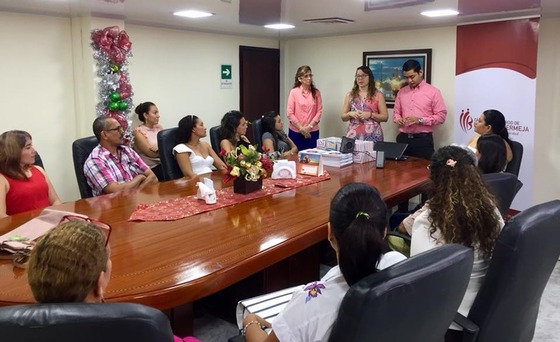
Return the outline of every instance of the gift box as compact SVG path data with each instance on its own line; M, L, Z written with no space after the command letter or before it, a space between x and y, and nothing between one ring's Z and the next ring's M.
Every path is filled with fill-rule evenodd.
M338 151L340 150L341 138L339 137L329 137L325 138L321 138L317 140L317 149L321 150L334 151Z

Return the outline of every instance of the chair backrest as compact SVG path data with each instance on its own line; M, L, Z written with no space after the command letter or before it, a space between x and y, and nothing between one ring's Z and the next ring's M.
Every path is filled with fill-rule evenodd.
M181 178L183 177L182 172L178 165L174 155L173 154L173 149L177 144L177 135L178 127L173 128L165 129L157 133L158 148L159 154L162 167L163 175L165 181L170 180Z
M386 269L368 276L352 286L345 296L340 307L337 319L334 324L329 341L441 341L453 319L465 293L470 277L474 258L472 249L463 246L448 244L420 254Z
M87 183L85 175L83 169L85 162L89 156L91 152L98 144L98 142L95 136L91 136L89 137L81 138L74 141L72 145L72 151L74 167L81 198L86 198L93 197L92 189L90 187Z
M257 145L257 149L258 151L262 151L262 138L263 132L262 123L262 119L259 118L251 122L252 131L252 135L253 141L252 139L252 144Z
M477 341L481 342L490 341L531 341L533 337L541 296L560 255L560 199L534 206L516 215L506 224L497 240L485 279L469 312L468 318L480 328Z
M506 172L511 173L519 177L519 173L521 165L523 155L523 151L524 149L522 144L516 141L511 141L511 145L510 146L512 150L512 160L508 163L506 168Z
M513 174L507 173L492 173L488 174L484 174L483 178L487 185L490 191L496 198L498 202L498 208L503 217L506 215L518 191L517 187L518 183L517 176Z
M40 166L40 167L44 169L44 165L42 160L38 152L36 150L35 161L34 165Z
M211 128L210 127L209 133L212 149L219 155L220 153L220 140L221 142L220 136L219 129L220 131L220 126L215 126Z
M91 342L97 341L112 342L132 341L139 342L166 342L173 341L173 335L168 318L160 311L140 304L124 303L102 303L98 304L78 303L43 304L0 307L0 328L2 341L17 342L21 341L32 342L47 341L68 342L72 341Z

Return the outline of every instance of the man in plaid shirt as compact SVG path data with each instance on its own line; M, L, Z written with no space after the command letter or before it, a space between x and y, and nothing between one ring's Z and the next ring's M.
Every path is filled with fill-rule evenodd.
M91 188L94 196L102 194L112 193L127 189L136 188L141 185L157 182L157 178L153 172L132 148L123 145L124 130L120 124L116 119L103 116L96 118L93 124L93 131L99 143L99 145L93 149L84 165L84 172L88 184Z

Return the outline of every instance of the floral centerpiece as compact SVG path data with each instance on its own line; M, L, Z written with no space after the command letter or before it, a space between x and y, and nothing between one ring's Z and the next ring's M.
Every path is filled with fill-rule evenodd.
M221 154L227 166L227 173L222 182L226 183L232 180L234 181L234 192L239 193L248 193L262 188L262 178L266 177L272 173L273 165L273 160L267 154L259 153L252 144L247 147L242 145L227 153L223 149Z

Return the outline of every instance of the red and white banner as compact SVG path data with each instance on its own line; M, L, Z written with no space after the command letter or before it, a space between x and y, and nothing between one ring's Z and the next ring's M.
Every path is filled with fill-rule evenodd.
M535 124L536 81L537 51L539 19L533 18L459 26L457 32L456 87L455 115L456 121L454 126L455 140L458 144L466 144L474 134L474 123L486 109L496 109L504 114L510 139L520 142L524 148L523 156L519 178L524 184L512 205L512 209L523 210L532 206L533 178L534 129Z

